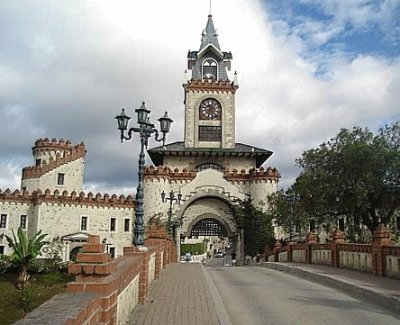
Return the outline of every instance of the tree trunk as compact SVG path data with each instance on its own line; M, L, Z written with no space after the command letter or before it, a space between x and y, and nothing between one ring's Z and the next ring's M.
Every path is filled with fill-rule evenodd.
M18 277L16 281L16 288L19 290L21 290L27 287L30 276L27 270L27 266L23 265L21 268L21 270Z

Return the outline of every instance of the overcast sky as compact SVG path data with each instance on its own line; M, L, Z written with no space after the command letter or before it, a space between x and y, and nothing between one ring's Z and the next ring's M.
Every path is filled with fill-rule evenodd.
M74 145L84 141L87 151L85 166L85 191L129 194L135 190L137 178L138 139L121 145L114 118L124 106L130 116L145 100L150 111L153 123L167 110L174 122L167 142L183 140L183 122L184 112L182 83L188 50L199 50L202 29L206 26L209 9L209 0L129 1L95 1L75 0L33 1L1 0L0 9L0 189L20 187L21 168L33 164L31 148L37 138L70 139ZM240 87L236 94L236 141L270 150L275 152L263 167L276 167L281 173L280 187L288 187L299 173L294 161L305 150L315 147L337 134L341 127L363 126L374 130L400 119L400 0L259 0L213 0L212 13L222 50L233 53L231 77L237 70ZM150 140L150 148L159 145Z

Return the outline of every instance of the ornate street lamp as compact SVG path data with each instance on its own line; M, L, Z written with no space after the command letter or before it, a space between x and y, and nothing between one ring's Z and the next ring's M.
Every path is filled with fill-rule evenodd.
M160 123L160 131L162 134L162 138L159 138L160 133L150 121L150 116L149 118L150 111L146 107L145 102L142 102L141 108L134 110L137 114L137 121L139 127L133 127L128 129L128 123L131 118L125 114L125 109L122 109L121 114L115 117L118 123L118 128L121 133L121 143L125 140L131 140L133 133L139 133L141 148L139 156L139 168L138 172L139 180L136 196L135 223L133 244L138 247L144 246L144 226L143 217L144 213L143 208L144 199L143 184L144 175L145 157L144 150L148 145L148 139L155 133L155 140L159 142L162 141L165 146L166 135L170 130L171 123L174 122L168 116L166 111L164 116L158 120ZM125 135L125 131L127 131L127 136Z
M178 204L181 202L182 198L182 193L178 193L175 197L175 193L171 190L168 197L166 197L166 192L165 194L164 189L161 194L162 202L165 203L169 200L168 220L168 232L171 237L172 235L175 241L175 227L178 225L173 221L172 220L172 210L173 202L177 202Z

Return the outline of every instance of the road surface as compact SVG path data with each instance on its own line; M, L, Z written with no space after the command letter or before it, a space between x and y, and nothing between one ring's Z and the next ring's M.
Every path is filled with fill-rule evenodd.
M281 272L261 267L237 267L211 266L207 269L222 298L228 314L233 324L243 325L292 324L336 324L354 324L373 325L400 324L400 315L396 315L380 307L367 302L361 301L336 290Z

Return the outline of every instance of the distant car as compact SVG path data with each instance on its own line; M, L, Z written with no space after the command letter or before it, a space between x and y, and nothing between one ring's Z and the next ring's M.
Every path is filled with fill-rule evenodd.
M215 257L220 258L224 257L225 254L222 252L217 252L215 255Z

